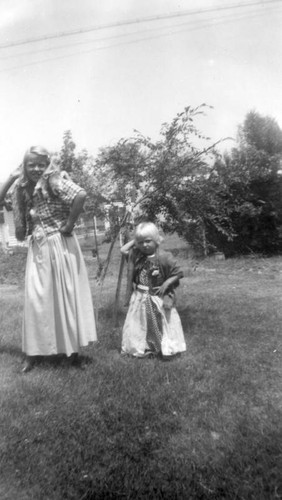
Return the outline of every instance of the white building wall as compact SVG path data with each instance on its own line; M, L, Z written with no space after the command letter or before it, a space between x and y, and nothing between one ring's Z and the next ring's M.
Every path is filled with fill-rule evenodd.
M13 212L11 211L8 212L4 207L3 211L4 217L4 224L0 222L0 243L5 249L9 246L14 246L19 244L15 236L15 227L14 225Z

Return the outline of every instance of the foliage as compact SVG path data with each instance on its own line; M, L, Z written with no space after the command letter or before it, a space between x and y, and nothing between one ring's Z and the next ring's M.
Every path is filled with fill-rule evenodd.
M110 204L115 200L120 200L130 214L132 223L138 222L143 218L158 221L165 231L171 232L176 231L197 247L204 248L208 253L208 242L205 235L207 226L211 226L229 238L233 237L233 231L228 219L226 208L217 192L218 187L212 175L211 165L216 157L215 145L210 145L209 138L203 136L198 130L194 123L197 117L204 114L208 107L204 104L196 108L187 107L173 119L170 124L166 123L162 125L159 140L153 141L136 131L133 137L127 140L122 139L114 146L102 149L95 162L95 171L96 181L105 197Z
M93 215L100 216L102 212L102 204L105 200L101 193L101 190L95 175L95 163L93 157L89 155L86 149L76 154L76 145L72 138L72 134L70 130L68 130L64 133L63 140L63 146L57 160L60 165L61 169L67 171L73 180L85 190L87 194L86 202L84 208L86 217L93 217Z
M76 145L73 140L72 138L72 134L70 130L66 130L64 134L63 139L63 145L60 152L60 163L62 170L64 170L68 172L72 172L73 166L75 159L75 155L74 151L76 147Z
M209 106L204 104L196 108L187 107L170 122L162 125L159 139L154 141L136 131L131 138L119 140L114 146L102 148L94 161L85 150L75 157L75 145L72 140L70 131L66 132L64 138L64 158L72 164L72 177L86 189L89 195L88 211L103 213L110 220L109 240L115 240L121 226L128 222L135 223L144 218L158 222L166 232L176 232L192 244L197 251L206 255L217 249L222 251L228 256L238 253L258 252L271 253L280 250L279 227L282 223L282 185L279 174L282 151L282 132L275 120L269 117L264 117L253 111L247 114L243 124L238 128L238 145L230 152L220 156L216 149L217 144L211 144L209 138L203 136L194 123L200 115L204 115Z
M238 133L239 143L243 146L249 145L259 151L263 151L271 156L282 153L282 131L275 119L265 115L265 117L254 111L250 111L246 116L243 124L238 129Z
M121 139L116 145L109 147L101 148L95 162L95 171L96 181L108 203L119 201L123 202L125 205L130 203L142 183L144 172L146 168L146 158L139 146L134 140L127 140Z
M161 139L155 142L139 134L136 141L146 153L146 167L142 192L139 195L140 210L151 220L158 220L165 231L176 232L184 237L196 247L204 248L204 252L208 253L208 242L206 238L206 229L209 225L222 233L228 238L232 237L233 233L225 207L220 197L211 166L217 156L215 144L210 144L209 138L203 136L194 124L195 120L199 115L203 115L208 107L204 104L196 108L187 107L173 119L170 124L166 123L162 126L160 134Z
M82 150L75 158L73 165L72 173L72 177L74 181L79 185L84 188L88 196L85 205L85 212L93 217L93 215L100 216L103 211L102 205L105 201L95 175L95 163L93 158L88 154L87 150Z
M279 170L282 148L282 132L276 123L268 117L264 117L252 112L247 115L243 124L239 129L239 144L229 154L225 154L221 160L216 162L215 170L223 188L223 198L228 207L230 220L236 236L232 242L225 240L218 234L208 235L215 240L217 246L227 255L238 253L260 252L270 254L281 250L281 242L279 238L279 227L282 223L282 185Z
M278 227L282 222L282 185L279 175L279 169L282 146L282 132L274 120L262 117L255 113L249 113L239 130L240 141L237 147L222 157L217 155L214 145L203 149L194 146L192 137L204 140L194 125L194 120L198 113L203 113L203 107L195 109L187 108L174 119L171 124L165 124L161 133L163 140L154 144L142 137L143 144L149 148L150 170L147 177L150 188L150 196L143 201L142 208L150 219L154 219L158 216L165 230L176 231L191 243L195 249L206 254L216 249L223 251L227 256L250 252L273 253L278 251L280 247Z
M101 278L103 280L111 255L113 245L120 231L125 235L127 228L127 223L130 223L130 214L132 207L136 205L136 199L144 183L144 178L147 166L146 161L146 156L134 139L121 140L113 146L101 148L95 162L94 174L95 176L95 184L99 187L99 191L104 201L104 216L110 225L105 236L105 241L111 242L109 253Z

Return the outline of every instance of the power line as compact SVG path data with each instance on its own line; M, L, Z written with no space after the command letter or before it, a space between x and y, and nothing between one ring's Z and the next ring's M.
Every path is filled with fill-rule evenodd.
M156 35L149 35L149 36L121 42L114 44L98 47L92 48L88 50L76 52L71 54L67 54L55 57L51 57L43 60L39 60L19 65L13 67L0 70L0 73L7 71L11 71L26 67L34 66L39 64L53 61L71 57L78 55L88 54L97 51L104 50L109 48L123 46L150 40L153 39L163 38L163 37L176 35L185 31L187 31L183 29L178 30ZM242 15L236 18L232 17L219 18L216 24L220 24L224 22L235 22L238 20L249 19L254 17L261 16L264 12L253 11L253 16L247 15ZM212 27L215 23L212 21L205 24L193 24L189 31L195 31L200 29ZM180 24L183 26L187 25L187 23ZM138 34L137 32L132 34L134 35ZM282 12L280 9L279 13Z
M196 21L191 19L183 23L173 24L169 26L161 26L144 30L140 30L128 33L123 33L80 41L72 42L68 44L54 46L50 46L24 52L9 54L4 56L0 56L0 60L4 60L38 54L49 52L56 50L66 49L78 46L92 44L98 42L102 42L110 40L116 40L122 38L127 38L144 33L147 33L165 30L167 32L160 36L160 37L183 32L185 30L169 31L172 28L177 28L185 26L187 27L192 26L192 31L194 26L199 27L199 29L216 25L228 22L234 22L248 18L248 19L262 15L266 12L262 10L253 10L249 12L235 15L228 14L224 16L214 17L210 20L209 20L204 24L203 20ZM133 42L129 40L127 43L126 40L123 44L129 44ZM143 40L150 39L150 37L148 37ZM108 47L113 47L116 45L111 45ZM157 34L153 39L158 37ZM96 51L96 48L91 49ZM282 11L279 9L278 13Z
M123 21L105 24L63 32L37 37L10 42L0 44L0 49L10 48L26 44L34 43L47 40L71 36L115 27L119 27L148 22L160 21L161 20L177 18L199 14L202 14L227 10L238 9L256 6L264 6L276 3L281 3L281 0L274 0L262 1L260 0L247 3L239 3L228 6L222 6L203 9L195 9L187 11L177 12L155 16L150 16Z

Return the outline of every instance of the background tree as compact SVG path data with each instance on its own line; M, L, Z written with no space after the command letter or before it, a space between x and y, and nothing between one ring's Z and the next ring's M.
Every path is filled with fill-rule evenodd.
M225 207L217 191L219 187L214 181L213 170L212 166L217 155L216 150L216 144L211 144L209 138L202 135L195 125L195 121L199 115L203 115L208 107L204 104L196 108L187 107L173 119L171 123L163 124L160 134L161 140L153 142L147 138L140 136L136 139L146 152L146 167L145 186L143 183L143 198L140 203L141 211L151 220L158 220L165 231L175 231L196 247L208 253L210 244L206 237L207 226L214 227L228 238L232 237L232 228L229 223ZM206 147L201 146L204 142Z
M102 193L109 203L116 201L121 201L126 205L130 204L136 193L140 188L146 168L146 158L138 143L130 139L126 140L122 139L115 145L110 147L101 148L95 162L95 175L96 181L99 185Z
M85 188L95 202L92 209L102 208L102 201L113 205L112 213L118 215L114 202L121 201L125 210L114 222L113 238L115 238L126 211L130 213L132 220L136 222L142 217L158 220L166 231L175 231L196 245L202 241L206 250L205 230L208 224L215 226L229 237L232 231L227 222L227 218L214 188L215 186L210 176L211 166L214 161L215 151L214 145L209 145L209 140L202 135L195 126L194 121L199 115L203 115L208 107L203 104L197 108L187 107L173 119L170 124L163 124L160 133L160 140L154 142L136 131L134 136L126 140L122 139L114 146L101 149L94 161L85 150L75 157L75 146L70 131L65 132L61 158L62 166L71 164L72 178ZM207 147L197 147L197 142L202 143L205 138ZM193 230L187 230L190 222Z
M219 156L216 148L217 144L211 144L209 138L203 136L194 123L209 108L204 104L196 108L187 107L170 122L162 125L159 140L154 141L137 132L130 139L122 139L114 146L102 148L94 160L85 150L75 157L75 147L70 131L65 132L62 158L71 162L73 179L86 189L92 200L88 209L103 212L103 204L112 205L113 223L113 242L120 229L120 225L128 221L128 212L133 222L140 222L140 217L160 222L165 231L176 232L205 255L217 249L222 251L228 256L238 253L255 252L272 253L280 249L279 228L282 223L282 186L279 172L282 150L282 132L274 119L260 116L256 111L248 113L243 124L238 128L238 145L229 152ZM123 206L122 214L118 211L114 202L121 202Z
M238 127L238 137L241 147L250 146L259 151L263 151L271 156L282 154L282 131L275 119L265 115L265 117L254 111L250 111L246 116L243 124Z
M101 186L97 180L97 175L95 175L95 159L90 155L86 149L76 153L76 145L72 138L72 134L70 130L64 131L63 140L63 145L60 152L57 156L57 160L62 170L66 170L70 175L74 182L81 186L87 193L87 197L84 209L86 214L89 218L93 218L94 214L98 216L102 214L102 205L106 200L101 193L102 193Z
M238 132L238 146L224 156L221 160L216 162L215 169L223 187L223 197L228 206L230 220L236 236L230 241L225 240L217 234L213 234L216 244L220 248L228 255L252 252L274 253L281 249L281 242L279 236L279 227L282 223L282 186L279 172L282 149L282 131L274 120L268 117L264 117L254 112L249 112L246 117Z
M64 132L63 139L63 145L60 152L60 160L61 168L67 172L71 172L72 171L75 160L75 152L76 145L73 140L72 138L72 134L70 130L68 130Z
M216 227L218 232L223 232L228 239L233 235L222 199L217 193L218 185L214 182L214 178L211 174L216 155L215 145L211 145L209 138L204 137L197 129L194 122L199 115L203 115L208 107L203 104L197 108L187 107L173 119L171 123L163 124L160 133L160 140L154 142L149 138L137 132L129 140L121 140L115 146L101 150L95 164L95 171L96 179L104 196L110 202L114 200L121 200L131 211L131 216L134 222L138 222L143 218L158 221L165 231L175 231L197 247L203 248L206 254L209 250L209 243L206 237L206 230L208 226ZM196 146L205 142L208 146L204 147Z
M120 225L127 212L126 220L129 222L129 215L132 206L136 201L137 194L141 187L146 169L146 158L138 143L131 139L126 140L122 139L113 146L101 148L95 162L95 181L106 204L107 209L105 215L108 219L110 224L110 229L107 235L109 240L116 237L120 230Z
M76 155L73 161L72 170L71 175L74 181L79 185L84 188L87 194L86 202L84 208L89 217L93 218L94 215L98 217L103 215L103 204L106 200L102 193L101 187L97 181L97 178L94 158L84 149Z

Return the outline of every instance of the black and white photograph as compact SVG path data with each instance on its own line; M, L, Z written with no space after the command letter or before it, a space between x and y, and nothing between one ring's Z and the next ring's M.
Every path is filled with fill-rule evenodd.
M282 500L282 0L0 0L0 458L0 500Z

